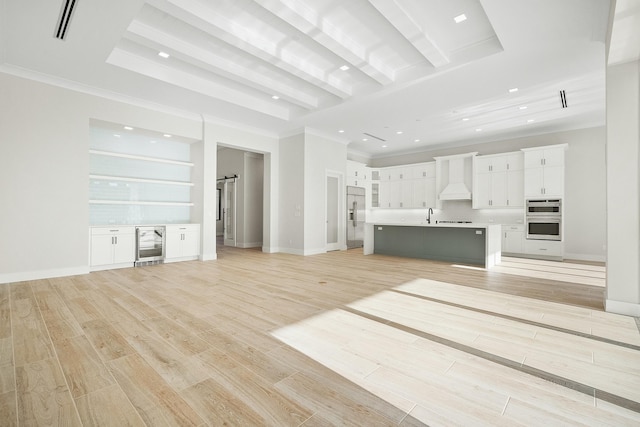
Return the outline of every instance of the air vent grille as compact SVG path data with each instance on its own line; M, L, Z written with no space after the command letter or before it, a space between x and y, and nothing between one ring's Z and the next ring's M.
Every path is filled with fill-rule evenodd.
M69 26L70 21L76 6L77 0L64 0L62 5L60 14L56 28L55 38L62 40L64 40L66 36Z
M567 103L565 90L561 90L560 93L560 97L562 108L566 108L568 107Z
M363 132L363 134L376 139L383 142L386 142L386 140L377 136L370 134L365 132L364 134Z

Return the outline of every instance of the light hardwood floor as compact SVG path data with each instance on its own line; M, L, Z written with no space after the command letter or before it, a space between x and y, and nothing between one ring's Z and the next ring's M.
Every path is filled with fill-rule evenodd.
M640 421L640 338L634 319L602 312L604 287L564 281L553 275L564 273L551 267L547 276L531 277L522 271L543 269L520 266L521 273L488 271L436 262L362 254L358 249L307 257L219 247L218 261L178 263L92 273L88 275L0 285L0 418L2 425L150 425L251 425L519 425L583 424L637 425ZM598 277L602 268L588 266L570 275Z

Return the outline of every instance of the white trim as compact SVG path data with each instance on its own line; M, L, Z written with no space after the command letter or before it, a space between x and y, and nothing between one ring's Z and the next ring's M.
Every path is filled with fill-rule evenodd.
M240 243L235 247L242 248L249 248L262 247L262 242L250 242L248 243Z
M263 136L271 138L278 139L279 135L275 132L273 132L263 129L228 120L210 116L206 114L202 114L201 119L205 122L209 124L217 125L222 126Z
M280 252L280 249L278 247L274 247L262 246L262 252L265 253L276 253Z
M278 252L281 253L296 255L304 256L305 254L303 249L287 248L279 248Z
M208 261L217 260L217 253L212 253L214 254L202 254L200 257L200 261Z
M19 282L31 280L36 280L59 277L72 276L88 274L89 270L88 266L84 266L80 267L75 267L34 271L3 274L0 275L0 284ZM128 266L132 267L132 264Z
M303 255L306 256L314 255L323 254L327 253L327 250L324 248L317 248L315 249L305 249Z
M605 302L605 311L607 312L636 317L640 317L640 304L635 303L631 303L606 299Z
M341 213L346 212L345 176L343 172L329 169L325 169L324 188L324 200L325 212L324 221L325 219L324 235L325 245L323 253L325 253L331 250L340 250L340 248L346 245L346 221L344 217ZM327 242L327 227L328 223L327 212L328 191L327 182L329 177L338 179L338 200L337 209L338 213L337 224L337 228L338 238L336 243L331 244Z
M305 127L304 130L305 134L313 135L333 141L344 145L348 145L351 141L349 139L330 134L330 133L309 127Z
M577 253L564 253L564 260L577 260L581 261L600 262L606 262L606 255L581 254Z
M110 91L86 85L58 77L42 73L37 72L8 64L2 64L0 67L0 72L12 75L18 77L81 93L131 105L191 120L201 121L201 115L184 110L175 108Z

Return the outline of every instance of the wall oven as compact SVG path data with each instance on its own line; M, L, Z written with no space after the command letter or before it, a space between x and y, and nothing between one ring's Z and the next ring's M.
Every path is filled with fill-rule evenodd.
M526 207L526 238L529 240L545 240L562 241L562 208L560 199L545 200L535 199L527 200Z

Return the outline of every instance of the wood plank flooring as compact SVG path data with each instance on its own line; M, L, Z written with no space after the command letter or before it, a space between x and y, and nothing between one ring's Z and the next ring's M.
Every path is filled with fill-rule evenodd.
M292 425L548 425L552 424L639 425L640 413L640 336L634 319L602 312L604 287L561 280L556 275L575 266L550 264L544 276L460 268L446 263L362 254L359 249L306 257L220 247L218 261L181 263L97 272L86 275L0 285L0 415L3 425L142 426ZM573 275L599 279L602 267L590 266Z

